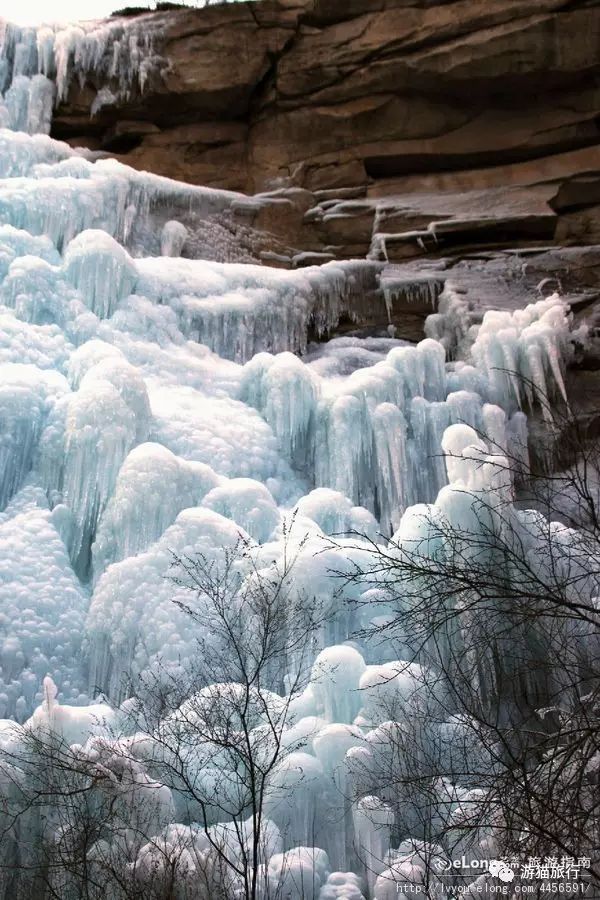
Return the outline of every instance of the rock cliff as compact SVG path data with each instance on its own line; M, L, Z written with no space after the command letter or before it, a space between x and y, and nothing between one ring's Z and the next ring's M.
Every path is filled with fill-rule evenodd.
M251 191L262 190L273 178L288 177L310 190L368 186L376 195L394 190L479 188L555 178L592 168L600 133L600 7L592 0L296 0L263 0L145 16L147 20L165 19L156 50L169 61L169 69L139 98L105 108L89 122L89 85L74 86L54 121L55 135L91 139L110 150L129 149L128 161L187 180Z
M116 154L130 165L190 182L254 193L292 187L298 189L262 216L260 228L273 228L294 251L323 252L339 257L365 256L375 233L386 236L378 249L392 261L469 246L530 245L541 242L574 244L600 242L600 7L595 0L261 0L143 15L137 23L155 34L154 52L165 64L155 68L144 90L90 112L100 89L110 90L110 83L74 82L54 118L52 135L67 141Z
M480 308L517 302L548 275L570 293L595 326L595 303L600 265L600 189L600 4L595 0L259 0L141 15L136 24L153 35L154 61L143 89L100 106L97 100L103 90L112 97L110 80L92 73L80 83L74 79L53 120L52 136L118 156L129 165L190 182L261 195L261 203L233 204L228 221L218 223L237 235L252 234L253 257L272 265L301 265L333 258L369 257L393 264L381 281L391 289L405 281L443 284L448 278ZM434 274L410 269L425 258ZM426 310L412 303L418 330ZM406 330L408 303L400 304Z

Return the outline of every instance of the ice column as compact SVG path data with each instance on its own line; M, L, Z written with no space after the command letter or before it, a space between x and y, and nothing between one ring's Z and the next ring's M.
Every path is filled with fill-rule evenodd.
M369 889L369 893L372 897L376 880L380 872L384 871L386 864L386 856L390 848L391 834L391 829L394 823L394 814L390 807L378 797L373 795L364 797L356 803L353 813L356 848Z

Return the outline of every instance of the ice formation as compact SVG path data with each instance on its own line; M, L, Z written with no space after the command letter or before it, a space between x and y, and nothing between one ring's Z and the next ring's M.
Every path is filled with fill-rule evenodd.
M0 110L3 126L30 133L49 133L54 104L66 100L72 82L76 80L83 86L87 76L101 76L106 83L116 85L118 96L107 88L100 89L90 108L92 116L105 104L143 92L149 78L158 78L167 66L167 61L154 52L155 20L144 22L142 27L136 22L116 17L108 21L90 21L69 25L57 24L34 27L20 27L5 21L0 21L0 94L5 95Z
M241 859L253 835L247 819L234 841L231 824L185 816L181 783L167 778L155 735L132 728L131 683L187 671L210 635L173 603L187 595L167 578L174 554L221 563L241 539L259 571L269 574L290 550L295 556L295 596L319 600L329 612L290 706L281 744L290 751L270 771L265 797L268 837L259 862L264 900L281 888L287 900L388 900L402 886L423 885L427 843L411 798L381 789L379 774L395 764L400 738L409 728L426 728L430 746L444 753L462 730L441 686L434 701L419 688L429 677L425 659L415 660L409 634L392 645L366 638L366 629L395 612L384 583L338 585L378 542L394 554L417 542L426 559L441 551L431 521L476 526L472 497L497 495L537 552L531 519L513 509L506 459L526 452L525 413L547 394L565 395L563 372L572 340L568 309L557 295L512 312L490 312L473 328L459 300L448 288L417 346L392 338L341 337L319 347L310 338L327 336L343 316L362 318L370 262L333 263L291 271L182 258L190 232L171 212L186 203L201 218L240 199L236 195L175 184L106 160L93 161L46 136L53 102L67 95L70 80L94 70L118 79L121 91L139 92L161 62L152 55L152 38L117 20L109 25L31 30L5 27L1 46L0 167L0 637L0 715L25 726L11 733L17 742L36 730L58 735L110 775L103 783L124 821L135 820L145 838L127 844L127 865L142 886L176 868L182 884L193 884L200 867L223 879L215 846ZM432 816L464 804L468 785L434 784ZM437 298L441 285L429 278L405 288L417 300ZM117 850L98 841L89 859L99 865ZM214 760L197 775L224 785L213 747ZM499 691L490 668L482 674L482 691ZM381 309L392 306L400 287L387 286ZM183 703L167 728L187 714ZM287 701L271 690L275 709ZM127 747L127 779L123 775L123 747ZM240 562L239 579L252 577ZM251 725L258 739L263 721Z

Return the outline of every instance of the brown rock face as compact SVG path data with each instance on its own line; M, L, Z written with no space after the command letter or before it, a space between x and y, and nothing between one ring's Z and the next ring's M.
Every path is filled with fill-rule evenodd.
M267 234L256 254L268 264L303 264L316 253L341 258L370 256L400 262L417 256L456 253L473 248L600 243L600 4L595 0L261 0L142 15L136 23L154 35L154 54L165 63L154 67L144 91L89 114L99 90L116 88L91 73L83 86L74 78L67 100L56 111L52 135L116 155L132 166L185 181L249 193L270 192L259 212L243 211L243 225Z
M146 16L151 25L164 18L156 50L171 62L167 71L144 94L118 106L104 107L94 119L89 118L90 100L100 85L73 86L67 102L56 112L54 135L67 138L87 136L108 150L126 152L128 163L189 181L259 192L281 177L312 190L359 185L376 189L384 179L402 193L435 176L464 183L466 173L475 170L478 188L505 183L505 169L544 159L544 178L553 177L552 158L585 147L597 147L600 134L600 7L592 0L360 0L261 0ZM114 136L120 120L128 122L127 135Z

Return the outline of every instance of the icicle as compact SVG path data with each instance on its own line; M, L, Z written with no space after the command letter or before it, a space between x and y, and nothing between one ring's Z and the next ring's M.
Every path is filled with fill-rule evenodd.
M392 809L376 796L367 796L358 801L353 811L355 838L357 852L369 890L369 894L373 895L374 888L379 874L385 867L385 859L390 847L391 830L394 824L394 815Z

